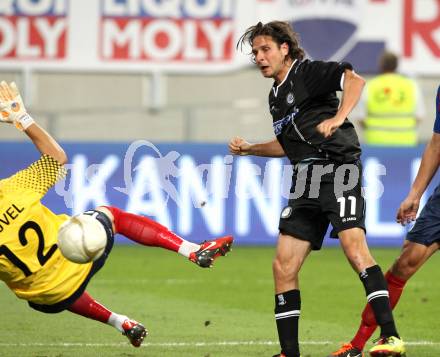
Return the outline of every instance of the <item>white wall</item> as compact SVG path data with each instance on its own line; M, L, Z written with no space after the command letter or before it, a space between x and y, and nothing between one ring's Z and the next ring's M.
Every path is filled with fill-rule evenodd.
M267 97L272 81L261 77L255 69L251 67L240 71L215 75L158 75L154 77L149 74L82 73L40 72L24 75L20 72L0 72L0 78L8 81L15 80L22 89L28 109L44 126L60 139L70 141L94 140L103 141L130 141L138 139L147 139L154 142L165 141L177 141L226 142L233 136L240 135L252 140L261 140L270 139L273 135L270 117L267 106ZM431 136L435 104L435 94L440 78L420 78L419 82L422 89L427 114L420 129L420 140L425 141ZM24 137L13 128L2 126L0 133L0 140L16 140Z

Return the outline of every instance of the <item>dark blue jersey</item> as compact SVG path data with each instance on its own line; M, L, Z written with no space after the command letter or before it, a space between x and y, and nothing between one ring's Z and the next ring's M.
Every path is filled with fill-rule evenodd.
M440 85L438 88L436 99L436 116L434 126L434 132L440 134Z

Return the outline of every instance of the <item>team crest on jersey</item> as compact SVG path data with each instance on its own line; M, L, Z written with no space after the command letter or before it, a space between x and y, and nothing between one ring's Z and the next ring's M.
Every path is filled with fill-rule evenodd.
M286 98L286 102L290 105L294 103L294 98L295 100L293 93L291 92L289 92Z
M290 217L292 213L292 207L288 206L286 207L285 207L281 213L281 218L285 219Z

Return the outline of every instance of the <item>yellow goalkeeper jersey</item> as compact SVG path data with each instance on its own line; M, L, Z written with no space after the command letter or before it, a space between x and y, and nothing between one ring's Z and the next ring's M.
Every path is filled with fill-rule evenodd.
M42 198L57 180L65 176L65 168L53 158L44 154L41 158L25 169L8 178L0 180L0 277L18 297L37 304L50 305L61 301L72 295L84 281L91 269L93 263L83 264L75 264L64 258L57 246L57 233L61 224L70 217L66 215L56 215L40 202Z

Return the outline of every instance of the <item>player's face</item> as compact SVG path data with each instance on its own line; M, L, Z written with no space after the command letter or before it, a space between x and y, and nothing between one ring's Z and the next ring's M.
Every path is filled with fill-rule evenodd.
M253 41L252 52L256 63L264 77L268 78L272 78L279 83L283 80L291 63L287 64L285 59L288 52L288 45L286 44L279 45L273 40L271 36L256 36Z

